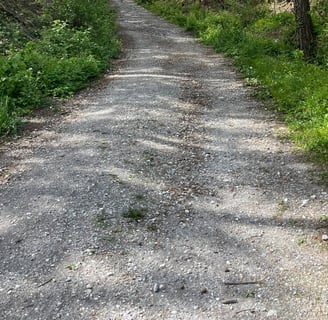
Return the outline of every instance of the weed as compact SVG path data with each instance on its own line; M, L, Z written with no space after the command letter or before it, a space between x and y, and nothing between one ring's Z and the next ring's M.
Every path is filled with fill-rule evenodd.
M303 237L302 237L298 239L297 242L298 245L302 245L306 243L306 239Z
M110 236L105 239L105 240L110 243L113 243L117 241L117 240L114 236Z
M319 175L323 183L328 186L328 171L322 171L324 172L320 172Z
M136 194L135 198L137 199L135 200L141 201L145 200L145 196L141 194Z
M103 209L97 214L96 219L97 224L101 226L101 227L105 227L107 224L107 215L104 209Z
M249 290L245 292L244 293L244 297L247 298L255 298L255 291L253 290Z
M126 218L128 218L135 221L139 221L143 219L145 216L146 209L144 208L130 208L125 212L124 212L123 216Z
M122 232L122 228L120 227L116 227L112 229L112 233L121 233Z
M144 159L150 166L154 166L154 162L155 160L154 156L150 153L151 152L145 151L143 155Z
M158 226L156 224L152 223L152 224L147 225L147 230L151 232L157 232L158 230Z
M68 265L67 264L66 269L67 269L71 271L73 271L77 269L77 265L74 263L72 263Z
M290 225L295 226L297 223L298 222L294 219L290 219L289 221Z
M286 200L285 199L278 202L278 207L277 212L275 216L277 217L281 217L285 211L286 212L288 210L289 206Z
M318 219L322 222L328 222L328 215L323 215Z

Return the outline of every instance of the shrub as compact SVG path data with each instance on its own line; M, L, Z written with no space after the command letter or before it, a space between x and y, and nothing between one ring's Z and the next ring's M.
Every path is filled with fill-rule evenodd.
M15 133L17 128L17 124L20 122L18 118L14 112L10 109L8 102L8 98L6 97L1 97L0 95L0 134L4 135L12 133Z
M28 112L34 108L41 106L46 97L64 97L72 94L86 85L90 79L94 78L109 67L112 59L117 56L121 45L115 34L115 16L113 11L109 8L107 0L86 1L78 0L56 0L52 1L38 0L43 6L43 14L40 19L45 27L38 32L39 37L30 41L20 42L20 46L13 46L10 50L10 46L6 44L6 52L0 55L0 95L1 99L0 124L0 134L12 132L18 116Z

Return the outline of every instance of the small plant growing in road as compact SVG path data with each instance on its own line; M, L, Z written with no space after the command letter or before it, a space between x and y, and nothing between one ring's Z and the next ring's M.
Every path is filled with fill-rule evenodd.
M72 263L68 265L67 264L66 269L67 269L71 271L73 271L77 269L77 265L74 263Z
M328 215L323 215L320 217L320 221L323 222L328 222Z
M140 194L136 194L135 198L137 199L135 200L141 201L145 200L145 199L144 195Z
M117 241L117 240L114 236L110 236L105 239L105 240L110 243L113 243Z
M274 216L275 219L278 219L282 217L283 213L287 211L289 207L287 200L284 199L284 200L279 201L277 207L278 205L277 211Z
M143 219L145 216L146 209L144 208L130 208L122 215L126 218L128 218L135 221L139 221Z
M99 226L104 228L105 227L106 227L108 223L107 218L107 214L104 208L102 208L96 216L96 222Z
M151 232L157 232L158 230L158 226L154 223L147 225L147 230Z
M297 244L300 245L302 245L306 243L306 239L302 237L303 238L299 238L297 241Z

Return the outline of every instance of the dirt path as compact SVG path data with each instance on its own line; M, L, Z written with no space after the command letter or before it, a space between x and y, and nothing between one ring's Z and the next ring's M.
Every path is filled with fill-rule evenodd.
M110 75L107 87L83 98L84 108L70 116L58 128L42 133L33 148L26 146L25 157L17 161L16 172L8 182L0 185L0 319L8 320L19 319L102 319L287 319L328 319L328 253L321 239L324 223L318 220L328 212L328 197L325 189L312 182L307 172L309 168L287 143L276 138L280 126L250 98L226 60L200 45L184 32L139 8L129 0L115 1L121 12L120 22L127 50L117 71Z

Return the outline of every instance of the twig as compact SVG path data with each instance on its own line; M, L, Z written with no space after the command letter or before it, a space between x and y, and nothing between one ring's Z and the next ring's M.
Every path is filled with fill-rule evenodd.
M252 313L254 313L256 311L252 308L248 309L243 309L235 312L236 315L240 313L250 311Z
M222 303L223 304L234 304L238 303L238 300L236 299L225 299L227 300L223 300Z
M222 284L227 285L245 285L258 284L262 284L263 282L263 280L259 280L257 281L253 281L237 282L225 282Z
M54 279L52 278L48 279L48 280L44 282L39 285L38 284L38 288L39 288L49 283Z

